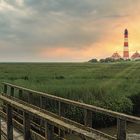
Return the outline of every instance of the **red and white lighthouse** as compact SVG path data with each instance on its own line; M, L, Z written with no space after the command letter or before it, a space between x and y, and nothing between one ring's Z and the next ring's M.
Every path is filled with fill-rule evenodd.
M128 40L128 31L129 30L125 29L124 34L124 44L123 57L125 60L128 59L129 59L129 53Z

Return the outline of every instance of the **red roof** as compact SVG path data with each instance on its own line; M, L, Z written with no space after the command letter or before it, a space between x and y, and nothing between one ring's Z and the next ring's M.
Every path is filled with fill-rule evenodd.
M111 58L116 59L120 59L121 57L116 51L111 57Z
M130 57L133 59L140 59L140 53L137 52L137 51Z

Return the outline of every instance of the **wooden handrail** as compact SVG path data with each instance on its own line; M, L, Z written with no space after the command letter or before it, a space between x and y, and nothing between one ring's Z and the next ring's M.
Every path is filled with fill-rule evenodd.
M19 86L4 82L1 84L5 84L3 85L11 87L24 91L28 92L26 93L31 93L39 95L37 96L45 97L50 99L55 100L59 102L67 104L72 105L85 109L95 112L101 113L109 116L123 120L129 121L132 122L139 124L140 124L140 118L138 117L133 116L122 113L120 113L106 109L99 107L83 103L67 99L60 97L59 97L52 95L42 92L40 92L26 88Z
M94 139L99 136L100 138L100 135L96 135L96 133L93 133L89 128L89 131L86 129L81 128L77 126L71 124L67 122L63 121L59 119L44 113L43 111L35 109L31 107L26 104L19 103L13 100L9 99L9 98L2 95L0 95L0 100L4 101L10 109L9 110L10 113L8 114L9 116L7 117L11 118L12 117L11 113L12 107L18 108L19 109L23 111L23 113L25 113L29 115L29 114L33 114L43 119L48 123L57 127L59 127L63 130L70 131L80 135L80 136L84 136L85 138L89 138ZM110 136L107 137L110 137L110 139L114 140L116 139ZM28 129L27 130L29 129L26 125L24 126ZM10 122L9 125L12 125ZM11 135L11 130L10 133ZM27 135L26 132L25 134ZM26 120L27 122L27 119Z
M49 112L46 110L40 108L36 106L25 102L21 100L17 99L13 97L3 95L3 96L8 98L12 100L12 101L16 101L18 103L22 103L24 105L28 105L26 106L33 108L31 109L35 109L49 115L62 121L64 121L68 123L78 127L85 130L95 133L98 135L101 135L107 138L115 140L113 139L115 138L111 136L100 131L89 127L85 127L85 126L81 124L66 118L62 117L59 116L53 113Z

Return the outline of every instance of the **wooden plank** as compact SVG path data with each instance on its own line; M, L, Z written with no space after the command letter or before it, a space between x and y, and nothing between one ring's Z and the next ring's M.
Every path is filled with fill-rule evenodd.
M3 139L7 140L7 129L6 124L7 126L6 120L5 122L4 118L2 118L2 131L1 129L2 133L2 136L5 136L3 137L5 138L2 137L2 139L3 140L5 140ZM16 129L13 129L13 139L16 140L23 140L23 134L19 131ZM15 128L15 126L13 127ZM13 124L14 126L14 123Z
M46 109L46 98L41 96L40 97L40 108L42 109ZM44 120L42 119L40 119L40 131L44 126Z
M1 132L1 136L2 138L1 139L3 140L3 138L6 140L7 140L7 134L2 131Z
M7 140L13 140L13 128L12 115L12 106L8 104L7 105Z
M61 117L65 117L66 111L66 107L64 103L61 103L59 100L58 105L58 115ZM65 138L65 131L59 128L58 129L58 134L59 132L58 136L59 134L59 139L61 140Z
M62 103L63 102L58 102L58 115L62 117L65 117L66 113L66 104Z
M1 129L2 131L1 122L1 115L0 117L0 140L1 140L2 133Z
M4 82L3 84L14 87L14 88L21 89L25 91L31 92L38 95L44 96L44 97L52 99L58 101L62 102L66 104L72 105L82 108L90 110L94 112L94 111L100 113L110 116L117 118L123 119L128 121L140 124L140 118L138 117L133 116L124 114L125 113L120 113L113 111L102 108L96 106L90 105L83 103L79 103L81 102L74 101L67 99L66 99L52 95L46 93L40 92L38 92L34 90L29 89L22 87L7 83Z
M43 108L43 98L45 98L41 96L39 97L40 99L40 108L44 109Z
M14 96L14 87L10 87L10 96Z
M28 93L28 103L32 104L32 100L33 94L32 93Z
M65 131L60 129L59 130L59 138L60 140L65 139Z
M92 128L86 127L83 125L68 119L61 117L62 120L66 122L76 126L80 128L85 130L90 131L98 135L101 135L105 137L106 138L108 138L109 137L110 139L110 136L99 131L94 129L94 131ZM58 117L58 115L53 114L36 106L32 105L20 100L21 103L26 105L34 109L41 111L46 114L53 116L60 119L60 117ZM13 100L18 102L19 100L15 98L10 98ZM36 125L37 127L41 127L40 126L33 122L34 125L32 126ZM114 138L112 139L114 140Z
M0 99L8 103L14 107L19 108L19 109L24 111L29 112L32 114L37 116L43 119L53 126L61 128L61 129L69 132L69 131L79 135L84 136L87 138L93 139L97 138L101 138L102 140L104 137L104 140L107 138L111 140L117 140L113 137L98 131L98 133L92 129L93 130L89 129L88 131L88 129L84 127L82 128L75 125L71 123L69 123L66 121L59 119L61 118L56 118L45 113L40 110L33 109L33 108L28 106L26 102L26 104L22 104L18 102L15 102L15 101L8 98L2 95L0 95Z
M4 84L4 93L7 94L7 88L8 90L7 85L7 84Z
M23 114L23 119L24 133L24 140L31 140L30 126L30 118L29 113L25 112Z
M22 99L23 97L23 92L20 88L19 90L19 99Z
M85 126L93 128L92 127L92 121L93 123L92 119L92 115L93 115L92 111L88 110L84 110L84 122Z
M50 124L45 121L45 136L46 140L54 140L54 129L53 125Z
M126 140L126 121L121 119L118 119L117 122L117 140Z
M19 123L17 120L13 119L13 126L14 126L14 128L15 128L21 131L20 132L23 132L23 124ZM31 136L34 136L35 138L38 138L42 140L45 140L45 138L42 136L40 134L36 133L34 130L31 130ZM0 110L0 114L2 117L3 120L5 120L6 117L6 114ZM13 135L14 138L16 138L16 137L14 137L14 135ZM35 125L37 125L36 123ZM7 136L5 135L5 136ZM6 138L7 138L7 137Z

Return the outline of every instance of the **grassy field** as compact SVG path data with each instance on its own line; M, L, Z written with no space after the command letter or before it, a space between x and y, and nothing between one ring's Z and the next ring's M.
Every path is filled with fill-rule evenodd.
M59 96L95 105L121 112L132 113L133 111L133 101L129 98L135 96L140 96L140 62L124 62L120 63L94 63L96 64L90 63L0 63L0 81L4 81L12 83L40 91Z

